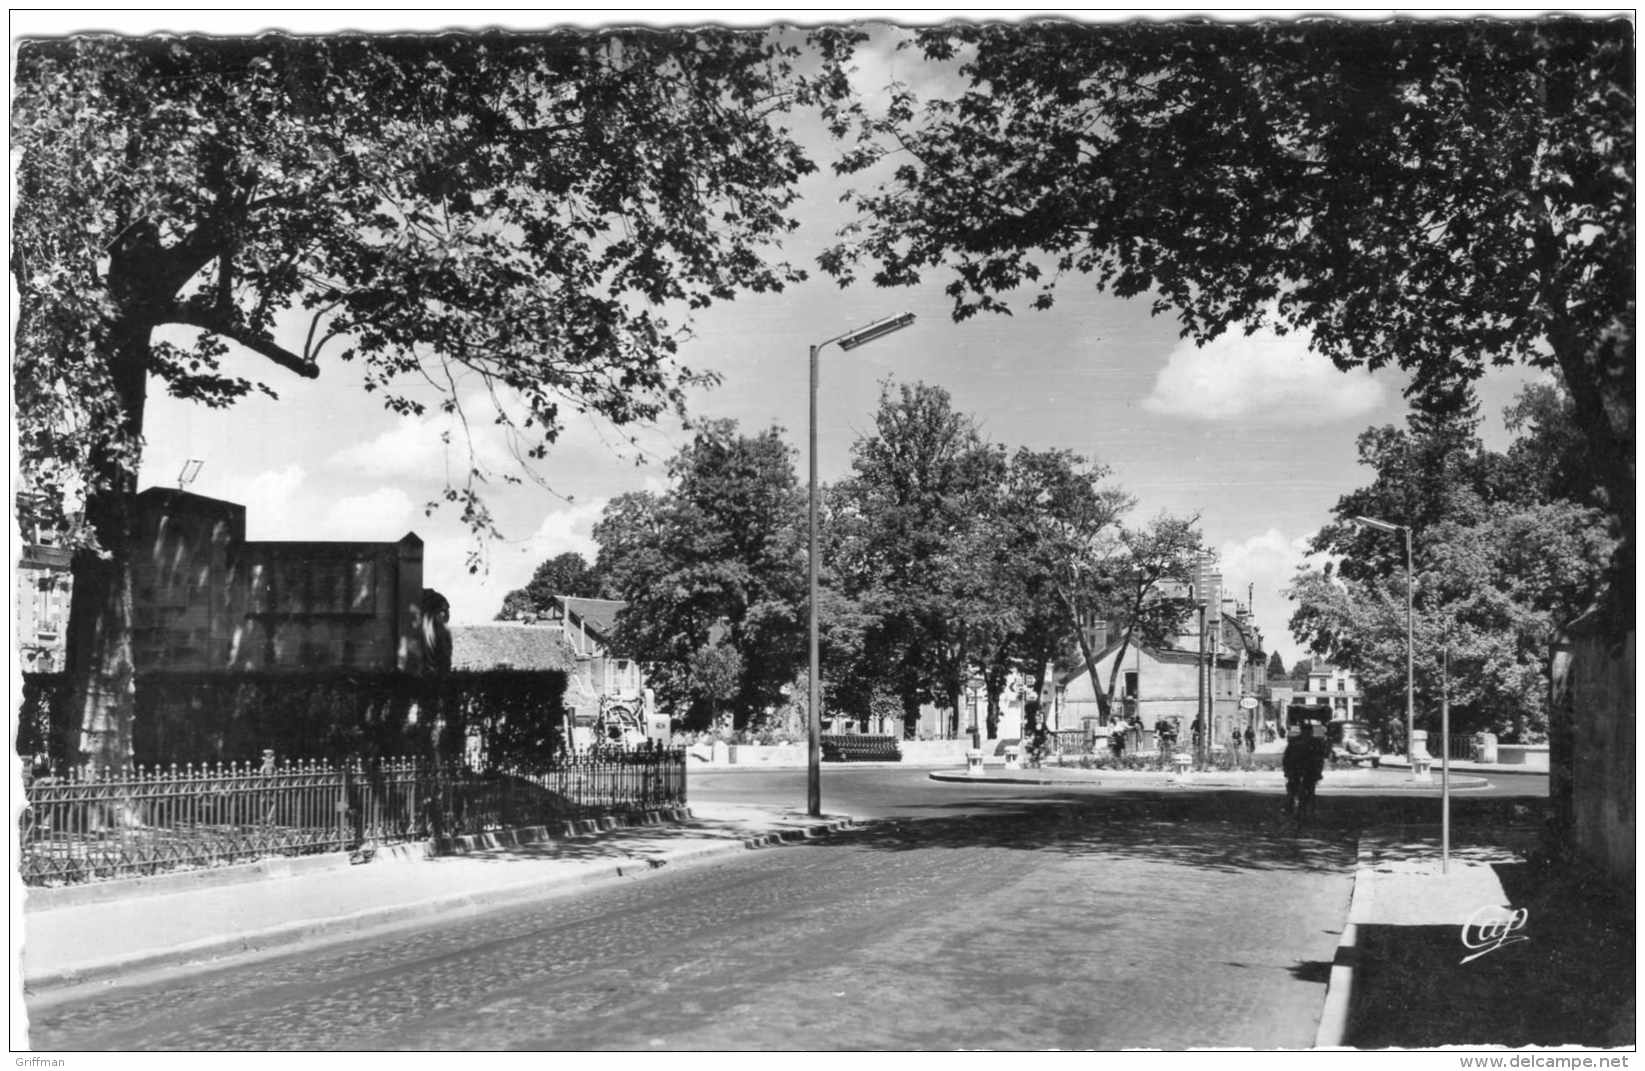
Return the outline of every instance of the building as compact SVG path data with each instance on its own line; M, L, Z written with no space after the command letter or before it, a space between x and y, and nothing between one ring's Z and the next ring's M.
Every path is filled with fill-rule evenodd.
M71 590L70 552L61 547L26 543L21 549L14 579L16 644L21 670L25 672L56 672L64 669Z
M558 629L577 659L576 675L590 693L602 696L631 697L640 695L645 687L641 666L633 660L613 656L608 647L618 614L626 605L624 601L563 596L552 596L542 620L545 625Z
M318 669L396 670L417 673L424 669L422 541L412 532L394 542L246 541L244 506L175 489L154 487L137 496L138 538L133 571L133 657L138 672L240 670L311 672Z
M520 657L563 658L565 663L551 668L563 668L569 676L564 703L573 727L591 727L613 712L643 720L645 735L655 739L667 739L667 718L658 716L639 661L615 656L609 646L616 619L626 605L625 601L554 595L542 615L530 614L520 621L461 627L471 635L462 642L473 646L489 629L497 644L507 643ZM453 628L454 651L459 629Z
M133 564L133 658L136 671L311 670L328 668L420 671L422 664L422 541L412 532L395 542L250 541L245 538L245 506L176 489L154 487L137 495L137 533ZM24 671L62 671L72 582L69 551L50 545L26 544L18 562L15 614L19 651Z
M1358 716L1361 695L1356 675L1350 670L1321 662L1313 665L1306 677L1293 680L1288 687L1280 686L1272 689L1272 698L1279 712L1292 703L1326 707L1331 711L1325 720L1355 720Z
M1202 680L1208 680L1212 741L1220 742L1236 729L1261 729L1254 707L1242 701L1256 699L1266 692L1266 661L1260 634L1244 608L1236 606L1217 615L1206 635L1206 653L1202 656L1197 615L1187 621L1177 635L1159 644L1107 642L1088 663L1083 662L1058 676L1054 727L1063 729L1085 727L1105 737L1113 723L1135 718L1149 732L1162 721L1174 723L1183 741L1202 710ZM1107 720L1102 717L1092 676L1105 689L1118 664L1113 707Z

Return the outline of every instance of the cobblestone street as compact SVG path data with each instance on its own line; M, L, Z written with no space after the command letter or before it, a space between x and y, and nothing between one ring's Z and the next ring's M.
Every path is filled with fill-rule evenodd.
M440 925L32 1007L30 1044L37 1049L772 1049L1309 1047L1352 883L1352 840L1275 837L1256 822L1182 801L1130 802L885 824L848 835L605 886Z

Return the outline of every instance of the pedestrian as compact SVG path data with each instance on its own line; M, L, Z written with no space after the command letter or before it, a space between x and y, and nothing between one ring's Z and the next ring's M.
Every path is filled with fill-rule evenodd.
M1113 757L1117 760L1123 756L1125 745L1125 728L1121 725L1116 725L1110 729L1109 744Z
M1289 728L1286 748L1282 758L1282 767L1286 780L1287 794L1286 813L1295 814L1300 803L1312 799L1315 788L1323 776L1325 753L1323 727L1305 723ZM1314 728L1320 730L1316 735Z
M1256 743L1254 730L1249 724L1244 731L1244 737L1247 750L1254 754Z
M1028 744L1027 751L1031 768L1040 768L1048 747L1048 729L1044 719L1040 713L1040 704L1038 698L1030 697L1024 701L1024 719Z
M1196 752L1200 749L1202 734L1202 722L1200 717L1196 717L1191 724L1191 736L1193 748Z

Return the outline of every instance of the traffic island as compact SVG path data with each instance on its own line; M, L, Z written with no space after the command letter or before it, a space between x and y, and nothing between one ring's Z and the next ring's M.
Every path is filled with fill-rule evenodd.
M1052 786L1078 786L1121 785L1129 787L1164 786L1248 789L1254 791L1284 791L1285 781L1282 772L1265 770L1229 771L1210 770L1178 772L1176 767L1154 770L1133 770L1047 766L1017 770L984 766L980 760L962 770L931 770L927 776L935 781ZM1404 771L1369 769L1327 771L1321 790L1416 791L1436 794L1441 787L1437 779L1431 783L1413 782ZM1490 783L1485 777L1452 774L1450 781L1451 791L1467 791L1488 787Z

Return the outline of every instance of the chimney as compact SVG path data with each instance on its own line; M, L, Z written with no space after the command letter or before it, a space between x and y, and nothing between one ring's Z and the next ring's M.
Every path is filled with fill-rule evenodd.
M1106 648L1108 641L1108 626L1106 622L1097 622L1086 629L1088 643L1093 653L1099 653Z

